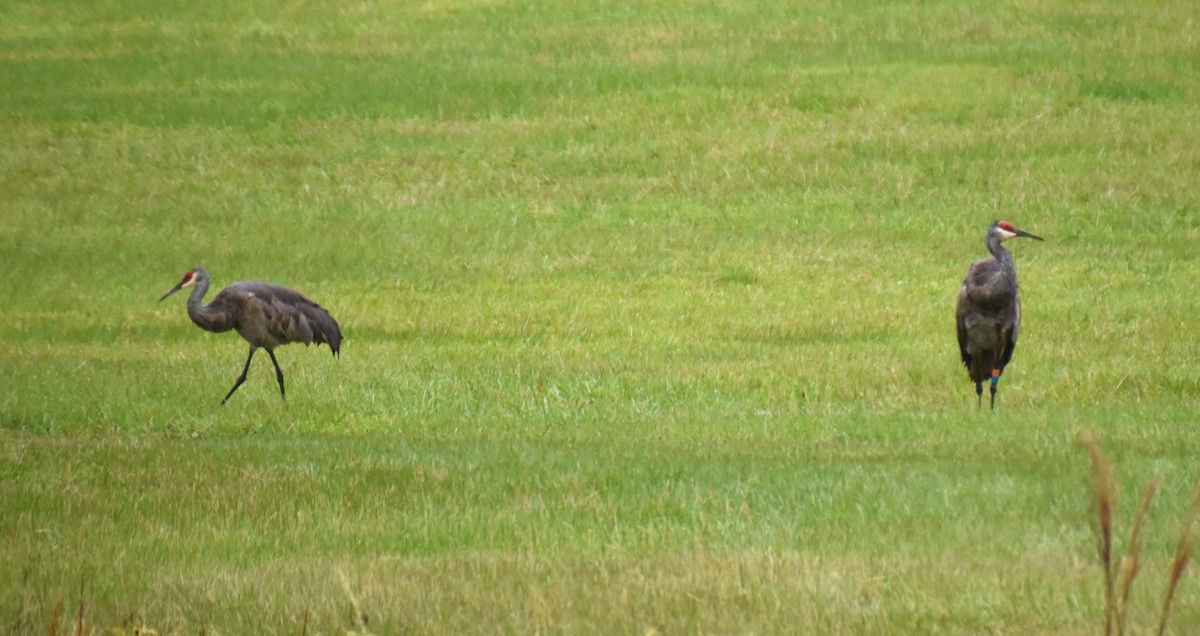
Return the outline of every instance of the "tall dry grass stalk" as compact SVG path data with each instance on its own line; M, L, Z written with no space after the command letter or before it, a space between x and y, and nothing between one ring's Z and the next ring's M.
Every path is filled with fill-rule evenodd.
M1127 626L1128 608L1133 583L1141 568L1141 533L1151 504L1156 494L1160 478L1156 475L1148 483L1143 496L1141 504L1136 514L1129 544L1129 555L1121 561L1122 578L1117 607L1116 625L1118 634L1123 635Z
M1099 521L1098 531L1100 542L1098 547L1105 578L1106 603L1105 608L1105 636L1112 636L1117 621L1116 598L1114 582L1112 539L1113 524L1112 520L1116 494L1112 478L1111 465L1100 450L1099 444L1093 432L1086 429L1081 435L1091 457L1093 473L1093 488Z
M1122 636L1127 632L1129 603L1133 583L1142 568L1142 535L1149 509L1156 494L1160 480L1159 476L1153 476L1147 485L1135 517L1130 537L1128 555L1120 560L1120 584L1119 595L1116 586L1117 569L1114 564L1113 535L1114 528L1113 513L1116 502L1116 490L1112 475L1112 466L1101 451L1093 431L1085 430L1081 435L1091 457L1093 472L1093 486L1098 518L1099 552L1105 576L1106 609L1105 634ZM1171 606L1184 571L1191 557L1194 545L1193 529L1196 518L1200 513L1200 483L1196 484L1171 564L1167 589L1159 614L1157 634L1162 636L1165 632Z
M48 636L56 636L58 620L62 604L62 598L60 596L55 605L51 622L48 629Z
M1190 560L1194 545L1193 529L1195 520L1200 510L1200 481L1194 488L1189 507L1184 519L1183 525L1171 564L1167 589L1159 617L1157 633L1160 636L1164 634L1174 596L1185 569Z
M343 589L347 596L351 604L355 623L358 628L357 634L363 636L370 634L367 623L367 617L362 611L358 601L351 588L348 579L342 570L339 567L336 571Z

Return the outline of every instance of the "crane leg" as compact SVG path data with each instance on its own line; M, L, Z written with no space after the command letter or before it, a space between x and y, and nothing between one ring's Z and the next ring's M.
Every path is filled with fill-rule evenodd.
M994 412L995 400L999 378L999 373L994 371L992 377L991 375L990 388L991 408Z
M277 379L281 393L281 398L286 399L285 391L284 378L283 374L271 349L267 349L269 355L275 369Z
M241 373L233 386L222 400L221 405L224 405L231 395L243 384L246 379L251 360L256 350L255 347L251 347L245 364Z
M976 381L975 386L975 391L977 395L978 406L981 407L982 391L983 393L982 383Z

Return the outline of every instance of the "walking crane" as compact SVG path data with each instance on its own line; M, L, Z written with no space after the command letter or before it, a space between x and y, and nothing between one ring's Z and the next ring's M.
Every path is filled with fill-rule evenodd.
M210 277L204 269L194 268L187 271L180 282L160 298L160 302L183 288L194 287L187 301L187 311L192 321L201 328L214 333L235 330L250 344L249 353L240 376L221 402L222 406L245 381L252 357L259 348L266 350L274 366L281 395L285 400L284 378L273 351L275 347L294 342L327 344L336 358L339 354L342 335L336 321L326 310L296 291L264 282L246 281L233 283L221 290L208 305L201 304L210 286Z

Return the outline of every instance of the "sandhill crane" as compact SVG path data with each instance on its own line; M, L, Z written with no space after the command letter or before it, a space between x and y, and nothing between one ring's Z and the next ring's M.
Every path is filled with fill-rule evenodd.
M338 324L326 310L296 291L284 287L257 281L236 282L222 289L208 305L200 304L210 286L210 277L204 269L196 268L187 271L180 282L160 298L160 302L185 287L195 286L187 301L187 310L192 321L201 328L214 332L237 331L250 345L249 354L242 372L221 402L222 406L245 381L253 354L261 347L267 351L274 366L281 396L285 398L284 377L273 352L274 347L293 342L328 344L334 356L338 356L342 337Z
M997 220L988 228L986 243L992 257L976 261L970 266L958 297L956 314L958 339L962 360L975 387L979 405L982 399L982 382L990 377L991 406L993 410L1000 375L1011 359L1017 341L1021 315L1015 264L1011 255L1002 245L1003 241L1017 236L1043 240L1038 236L1018 229L1006 221Z

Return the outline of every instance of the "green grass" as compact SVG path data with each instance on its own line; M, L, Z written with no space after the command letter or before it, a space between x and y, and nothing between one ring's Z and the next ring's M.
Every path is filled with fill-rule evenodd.
M45 633L61 600L63 631L82 602L87 634L143 624L164 633L343 633L353 628L351 593L377 633L1100 633L1105 613L1082 428L1094 428L1117 468L1119 519L1131 519L1140 487L1154 473L1164 479L1150 518L1130 623L1150 629L1191 487L1199 476L1200 282L1200 57L1191 2L720 3L171 3L118 0L105 3L7 2L0 9L0 481L0 623L14 633ZM246 352L236 335L203 333L188 321L180 298L156 301L191 266L206 266L217 285L254 278L296 287L331 310L347 334L341 359L295 345L279 350L290 394L282 404L266 360L256 360L246 386L219 408ZM1022 281L1024 328L995 413L977 412L954 342L952 308L966 265L983 255L986 224L1002 217L1048 240L1012 243ZM1186 634L1200 628L1200 586L1184 578L1168 632Z

